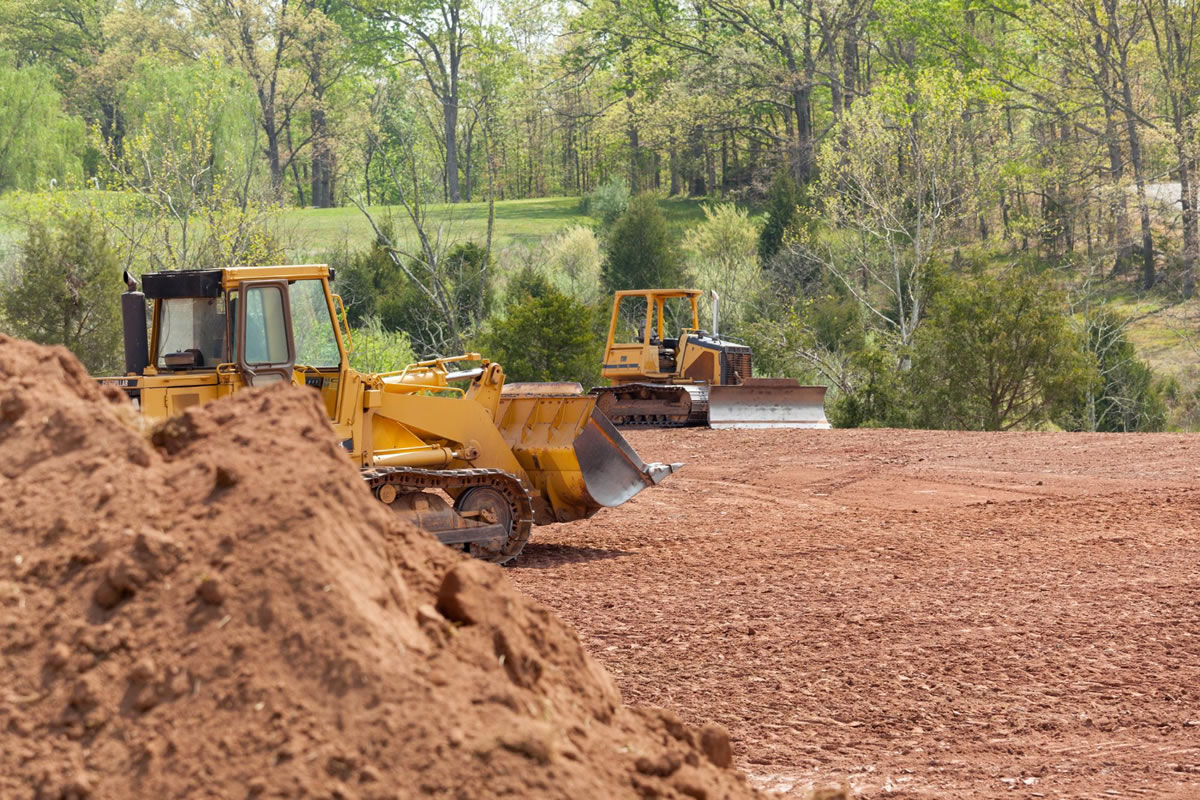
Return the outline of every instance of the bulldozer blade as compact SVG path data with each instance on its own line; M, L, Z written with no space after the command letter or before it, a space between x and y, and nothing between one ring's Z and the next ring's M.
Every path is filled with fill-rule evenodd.
M589 420L573 446L588 494L599 506L610 507L619 506L646 488L658 484L669 475L682 467L682 463L666 464L657 462L646 465L606 416L594 409Z
M749 428L794 428L827 429L831 427L826 417L824 409L825 386L802 386L796 381L788 379L751 379L740 385L710 386L708 401L709 427L716 429Z

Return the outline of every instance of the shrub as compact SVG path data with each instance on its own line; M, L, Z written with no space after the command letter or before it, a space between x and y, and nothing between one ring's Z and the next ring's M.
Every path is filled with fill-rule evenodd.
M355 328L352 332L353 349L350 355L350 362L354 369L365 372L385 372L401 369L417 360L412 349L408 336L404 332L386 330L377 316L363 321L360 327Z
M1035 277L1020 273L999 277L984 275L972 278L947 279L939 289L936 304L916 337L913 370L906 376L919 423L929 427L951 427L975 430L1005 430L1020 426L1034 426L1046 420L1094 380L1095 372L1069 324L1062 296Z
M15 273L0 291L6 326L12 334L44 344L63 345L70 349L93 374L115 371L121 368L121 324L119 295L123 288L120 264L98 219L90 213L68 213L52 220L53 226L43 219L30 222L19 250Z
M552 283L534 269L528 268L513 276L509 285L509 299L502 315L489 320L483 332L476 340L476 349L486 357L502 364L510 381L578 381L586 388L598 383L603 342L595 334L595 313L593 309L556 289Z
M739 210L734 204L723 204L715 206L703 206L704 221L687 232L684 242L684 250L688 253L691 272L698 288L716 290L721 295L722 314L727 322L725 327L736 330L747 315L748 310L761 288L761 274L757 253L757 229L745 210Z
M1161 387L1156 383L1149 365L1138 359L1133 345L1126 336L1126 321L1108 309L1102 309L1087 320L1085 335L1087 349L1096 360L1097 369L1094 378L1073 400L1056 421L1065 429L1109 432L1162 431L1166 423L1166 408Z
M797 208L804 199L803 194L795 182L785 169L776 174L768 193L767 202L767 218L758 238L758 254L762 264L767 264L783 247L786 232L795 224L797 217Z
M602 271L603 282L607 291L653 288L676 288L684 282L684 271L676 248L672 240L666 219L652 194L644 192L633 199L626 210L615 223L610 233Z
M630 201L630 191L628 186L623 180L613 180L604 184L585 196L582 203L584 212L599 220L603 228L610 228L626 209Z
M578 300L591 305L599 299L601 265L603 259L599 242L592 230L583 226L573 226L554 238L549 244L547 250L547 262L555 274L563 276L569 293Z
M408 262L410 273L428 282L424 287L414 282L400 265L396 264L382 242L376 241L370 250L348 257L346 266L338 268L337 287L347 304L347 311L351 326L362 326L368 319L377 317L385 331L404 331L421 354L462 349L466 338L475 331L490 311L493 301L493 270L485 249L473 242L459 243L442 256L434 271L417 260ZM429 297L431 291L445 303L436 302Z

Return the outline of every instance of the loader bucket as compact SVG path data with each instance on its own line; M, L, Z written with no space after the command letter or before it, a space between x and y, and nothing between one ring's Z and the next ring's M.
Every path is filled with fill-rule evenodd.
M803 386L793 379L751 379L740 385L714 385L709 388L709 427L716 429L745 428L800 428L827 429L831 427L825 415L824 406L825 386Z
M530 392L517 395L506 391L501 397L497 418L500 432L545 502L544 508L535 508L535 521L539 523L567 521L589 517L601 508L620 506L644 489L657 484L682 464L645 463L606 418L595 409L595 397L590 395L551 395Z

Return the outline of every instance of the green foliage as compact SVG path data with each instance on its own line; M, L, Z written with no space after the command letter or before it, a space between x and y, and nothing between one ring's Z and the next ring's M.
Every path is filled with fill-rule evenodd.
M581 206L584 212L599 220L601 225L605 229L610 228L625 211L630 202L630 192L628 184L622 180L611 180L584 196Z
M369 373L387 372L400 369L417 361L407 334L400 331L390 331L385 329L378 317L368 317L352 330L352 340L353 348L350 354L350 364L354 369Z
M580 225L574 225L552 239L547 246L546 260L552 274L561 276L570 295L589 306L600 300L600 278L602 255L599 242L591 229Z
M395 264L383 244L376 239L368 249L351 253L346 250L329 255L325 258L335 269L336 292L343 298L349 323L353 329L366 325L368 321L374 319L378 322L381 304L406 280L400 267Z
M502 363L509 381L577 381L587 388L598 384L603 342L594 333L596 311L556 289L548 279L532 267L521 271L510 280L508 301L502 315L492 318L475 342L475 349L487 358Z
M383 243L377 240L368 250L351 254L335 254L337 290L346 304L350 324L355 327L366 324L368 320L377 319L384 331L403 331L421 355L442 354L444 348L462 349L463 341L453 341L447 332L452 328L461 332L470 332L478 328L490 313L494 299L494 271L484 248L472 242L458 243L441 257L434 276L424 263L409 260L407 272ZM413 276L427 279L447 305L445 309L420 285L413 280ZM390 238L390 228L384 227L383 234Z
M1200 388L1185 388L1184 382L1178 377L1171 375L1157 383L1155 388L1159 391L1161 398L1170 410L1169 429L1195 431L1200 429ZM1194 375L1193 380L1188 382L1194 387Z
M845 379L839 393L827 405L827 417L834 427L871 427L880 426L903 427L908 423L907 399L895 353L874 336L867 336L863 347L850 353L845 366Z
M470 330L481 324L490 314L494 298L492 267L489 255L481 245L469 241L454 245L443 258L441 265L444 277L452 287L452 302L458 316L459 330Z
M794 310L790 309L778 317L763 316L746 322L738 331L739 337L751 348L753 355L753 370L756 377L785 377L798 378L807 383L818 379L811 362L802 356L808 336L800 314Z
M939 291L937 301L917 338L912 370L907 377L918 424L929 427L953 427L971 430L1007 430L1018 426L1033 427L1043 422L1094 380L1095 370L1068 322L1063 295L1045 286L1044 279L1018 272L999 277L987 275L949 280Z
M757 255L758 228L750 219L747 211L730 203L704 207L705 221L687 232L684 243L694 284L697 288L717 291L721 298L720 315L725 321L721 328L737 331L749 314L753 304L762 288L762 277Z
M104 233L101 223L93 214L83 212L30 222L21 246L14 276L0 289L0 303L4 309L5 327L14 335L41 343L63 345L70 349L93 374L117 371L121 364L121 325L119 296L123 286L119 261Z
M17 68L10 65L4 53L0 51L0 191L11 189L32 190L45 187L52 179L63 185L82 180L81 156L85 138L85 130L82 121L64 114L62 97L54 87L53 72L39 65Z
M624 213L618 218L609 234L602 272L602 279L606 289L611 292L625 289L678 288L685 278L681 260L670 233L666 219L652 194L644 192L633 199Z
M902 347L911 347L928 301L927 279L952 242L952 235L974 209L977 195L964 189L973 181L982 187L992 180L990 165L975 145L978 127L995 115L995 105L984 76L947 68L919 70L915 75L890 74L879 82L871 96L855 103L839 122L837 137L832 137L821 150L822 190L826 211L847 233L808 243L811 252L837 280L880 320L885 320ZM964 167L978 162L977 177L964 175Z
M1065 429L1109 432L1162 431L1166 423L1166 408L1161 387L1155 382L1153 372L1146 363L1137 358L1136 351L1126 335L1127 322L1109 309L1100 309L1087 320L1085 345L1098 366L1094 377L1062 412L1056 420Z
M767 263L783 248L785 233L796 224L798 207L803 201L805 197L787 170L780 170L776 174L768 193L767 202L767 217L759 236L758 247L759 258L762 265Z
M115 233L117 246L133 254L126 259L152 270L217 268L233 264L278 263L284 256L271 224L275 207L258 192L255 182L254 101L237 74L209 59L184 67L145 66L127 88L129 108L137 113L121 143L104 140L99 130L93 132L93 144L104 156L107 178L116 200L93 205Z
M210 59L179 65L148 59L140 62L123 89L123 113L129 121L127 134L143 168L149 167L150 179L172 178L168 188L175 203L187 202L191 193L209 193L224 183L236 184L245 179L248 166L256 158L256 99L241 74Z

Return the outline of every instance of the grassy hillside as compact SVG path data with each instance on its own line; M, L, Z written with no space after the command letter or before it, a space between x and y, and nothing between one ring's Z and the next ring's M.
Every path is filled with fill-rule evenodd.
M299 261L311 260L344 247L358 249L368 247L373 237L369 222L357 208L351 206L331 209L287 209L278 216L277 231L288 245L290 258ZM591 225L596 221L582 212L579 197L556 197L522 200L496 202L495 245L499 250L517 243L531 245L574 224ZM484 240L486 233L488 208L486 202L453 205L441 204L428 207L428 226L431 233L441 230L443 236L452 240ZM703 217L701 200L671 198L662 200L660 205L671 224L680 232ZM10 195L0 198L0 257L15 244L18 229L12 216L18 212L18 205ZM397 232L402 235L411 228L403 208L374 206L368 209L380 225L391 217ZM92 192L78 192L82 196Z
M331 209L293 209L285 211L280 217L279 230L284 239L291 242L297 258L315 258L346 245L353 249L367 247L373 238L369 222L355 206ZM580 199L576 197L558 197L496 202L495 247L502 249L514 244L532 245L572 225L592 225L595 220L582 212ZM428 227L431 233L440 229L443 236L455 240L483 240L486 235L488 206L485 202L453 205L443 204L428 207ZM680 231L703 218L702 200L663 199L660 204L669 221ZM379 224L391 218L398 233L412 230L403 208L374 206L368 210Z

